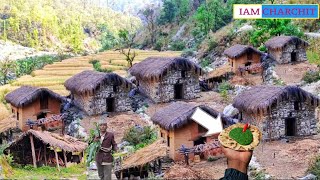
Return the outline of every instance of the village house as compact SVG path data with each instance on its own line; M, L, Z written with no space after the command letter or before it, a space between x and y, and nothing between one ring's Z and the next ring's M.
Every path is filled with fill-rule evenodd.
M131 75L135 76L138 82L139 90L150 98L156 103L163 102L168 102L172 100L183 99L192 99L197 98L200 91L199 76L203 74L202 70L199 66L192 62L187 59L179 57L149 57L143 61L134 65L129 71Z
M269 56L276 60L278 63L283 64L293 62L291 63L305 61L307 60L306 51L308 44L307 42L297 37L291 36L277 36L272 38L265 43L266 48L267 46Z
M244 75L248 74L261 72L262 70L261 65L260 67L261 61L261 57L263 54L262 52L250 46L246 45L243 45L237 44L233 46L232 46L224 51L224 53L228 58L229 65L230 65L233 72L237 74Z
M259 127L263 132L263 139L277 139L292 136L304 136L316 134L317 130L316 124L317 120L315 116L315 110L319 103L319 99L313 95L296 86L288 86L284 87L278 86L255 86L241 93L234 99L233 106L238 109L240 113L239 116L240 121L244 122L248 122Z
M38 131L31 129L22 134L8 147L4 150L5 154L11 154L15 163L23 165L31 164L35 167L44 165L49 166L57 166L58 168L61 166L67 167L73 163L80 163L83 159L85 150L88 144L68 135L62 135L46 131Z
M218 86L223 82L228 81L232 74L233 74L231 66L228 63L217 68L203 76L205 80L205 81L208 85L208 88L211 89L217 90Z
M185 158L177 150L183 145L188 148L191 148L198 145L211 142L218 138L218 134L216 134L205 136L208 130L207 129L190 118L195 111L198 107L207 113L215 118L217 118L219 114L218 112L204 105L196 105L192 103L180 102L174 102L169 105L157 111L151 118L154 123L160 126L160 136L165 139L169 148L169 157L176 161L182 160ZM226 122L225 117L222 117L222 122ZM193 159L193 154L190 154L190 158Z
M27 86L23 86L6 95L5 98L6 101L11 104L12 113L17 121L18 122L17 127L24 131L28 130L29 126L26 125L27 120L31 120L36 121L34 120L50 117L55 115L60 114L60 110L61 104L65 98L58 94L46 88L42 88Z
M71 98L74 104L84 111L89 115L94 115L103 114L109 112L118 112L127 111L131 109L131 101L128 94L131 89L132 84L124 78L114 73L105 73L87 70L75 75L66 81L65 84L66 89L71 92Z

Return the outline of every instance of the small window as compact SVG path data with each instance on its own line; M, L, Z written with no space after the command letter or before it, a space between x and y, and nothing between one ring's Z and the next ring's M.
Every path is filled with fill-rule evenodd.
M240 116L240 120L243 120L243 115L241 111Z
M233 61L231 61L231 67L233 67Z
M19 120L19 112L17 112L17 120Z
M118 92L118 86L114 85L113 86L113 92Z
M182 70L181 73L181 77L184 78L186 77L186 71Z
M163 137L163 133L160 133L160 136Z
M14 109L12 109L12 113L15 114Z
M294 110L299 110L299 103L300 102L296 101L294 103Z
M170 147L170 138L171 137L167 136L167 146Z

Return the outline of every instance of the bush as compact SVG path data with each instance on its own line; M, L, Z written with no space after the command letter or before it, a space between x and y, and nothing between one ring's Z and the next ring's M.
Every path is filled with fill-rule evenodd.
M185 49L185 47L186 47L184 42L182 41L175 41L170 44L171 45L170 50L175 51L181 51Z
M314 156L310 161L309 163L308 172L313 174L317 176L318 179L320 176L320 156L318 155L319 156Z
M211 51L218 46L218 43L213 39L209 39L208 46L208 51Z
M163 41L159 40L158 40L155 45L154 50L161 51L164 45Z
M204 58L206 59L201 60L200 64L202 68L206 67L210 65L210 60L208 58Z
M183 51L181 55L183 57L188 57L196 55L194 53L194 49L187 49L183 50Z
M320 71L309 71L304 75L303 79L305 82L310 83L315 82L320 80Z
M126 141L131 145L135 147L135 149L139 149L146 146L146 145L150 144L156 140L157 136L155 129L153 129L149 126L142 127L136 126L134 126L127 130L124 135L123 140Z
M258 49L263 52L266 52L267 50L268 49L264 46L260 46Z
M234 88L229 82L225 81L223 82L220 84L219 84L218 88L218 92L221 93L225 91L231 90L235 89Z
M99 72L102 72L109 73L114 71L112 69L104 68L101 67L101 64L99 60L90 60L89 63L92 64L94 69Z

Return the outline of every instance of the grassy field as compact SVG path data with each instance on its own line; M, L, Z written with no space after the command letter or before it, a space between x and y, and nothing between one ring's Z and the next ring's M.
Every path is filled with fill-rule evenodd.
M68 95L68 92L63 85L63 84L67 79L76 74L85 70L93 70L93 66L88 61L95 60L99 60L103 68L109 69L121 76L126 77L128 68L125 56L121 54L117 51L107 51L102 53L86 56L76 57L68 59L45 66L43 69L32 72L31 75L26 75L19 78L11 83L0 87L0 100L3 101L3 97L9 92L21 86L26 85L30 85L40 87L46 87L62 95ZM137 63L144 60L146 58L152 56L161 56L163 57L180 56L181 52L168 51L164 52L152 51L137 50L137 55L133 63ZM0 120L9 114L7 108L0 102Z

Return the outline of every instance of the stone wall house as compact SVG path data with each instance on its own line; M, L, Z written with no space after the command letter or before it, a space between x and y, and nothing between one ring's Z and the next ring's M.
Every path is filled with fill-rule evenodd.
M197 98L200 91L199 76L203 74L202 70L199 66L192 62L187 59L179 57L149 57L143 61L134 65L133 67L129 69L130 74L136 77L138 84L139 90L150 98L156 103L161 102L168 102L172 100L179 99L192 99Z
M177 150L183 145L188 148L192 148L196 145L208 143L218 138L218 134L214 134L205 136L208 130L206 128L194 121L190 118L197 108L200 108L207 113L217 119L219 112L207 106L203 105L198 105L193 103L179 102L174 102L169 105L157 111L151 118L154 123L160 126L160 136L166 140L169 151L169 157L176 161L184 160L184 157ZM228 122L227 117L222 116L221 118L224 125ZM193 154L190 154L191 161L193 158Z
M234 99L233 106L240 110L240 121L250 123L258 126L262 130L264 139L277 139L292 136L305 136L317 134L317 129L316 125L318 121L315 115L315 110L319 103L319 99L315 96L295 86L288 86L284 87L278 86L255 86L243 92Z
M74 104L84 111L89 115L94 115L103 114L109 112L116 112L127 111L131 109L131 101L128 94L132 87L131 83L125 79L114 73L104 73L88 70L90 71L84 71L80 73L75 75L69 79L65 83L65 87L71 92L71 96Z
M224 51L224 53L228 58L229 65L231 66L231 69L233 73L244 75L248 73L258 73L262 71L262 69L260 65L261 63L261 57L263 54L262 52L250 46L237 44L233 46L232 46Z
M283 64L293 62L300 62L305 61L307 60L306 51L308 44L307 42L297 37L293 36L276 36L266 42L265 45L267 47L269 56L276 60L278 63Z
M6 95L5 100L12 105L11 106L13 117L17 122L17 127L24 131L28 130L30 128L26 124L28 119L32 120L36 120L44 118L48 118L60 114L60 108L61 104L65 98L54 92L46 88L41 88L29 86L23 86Z

